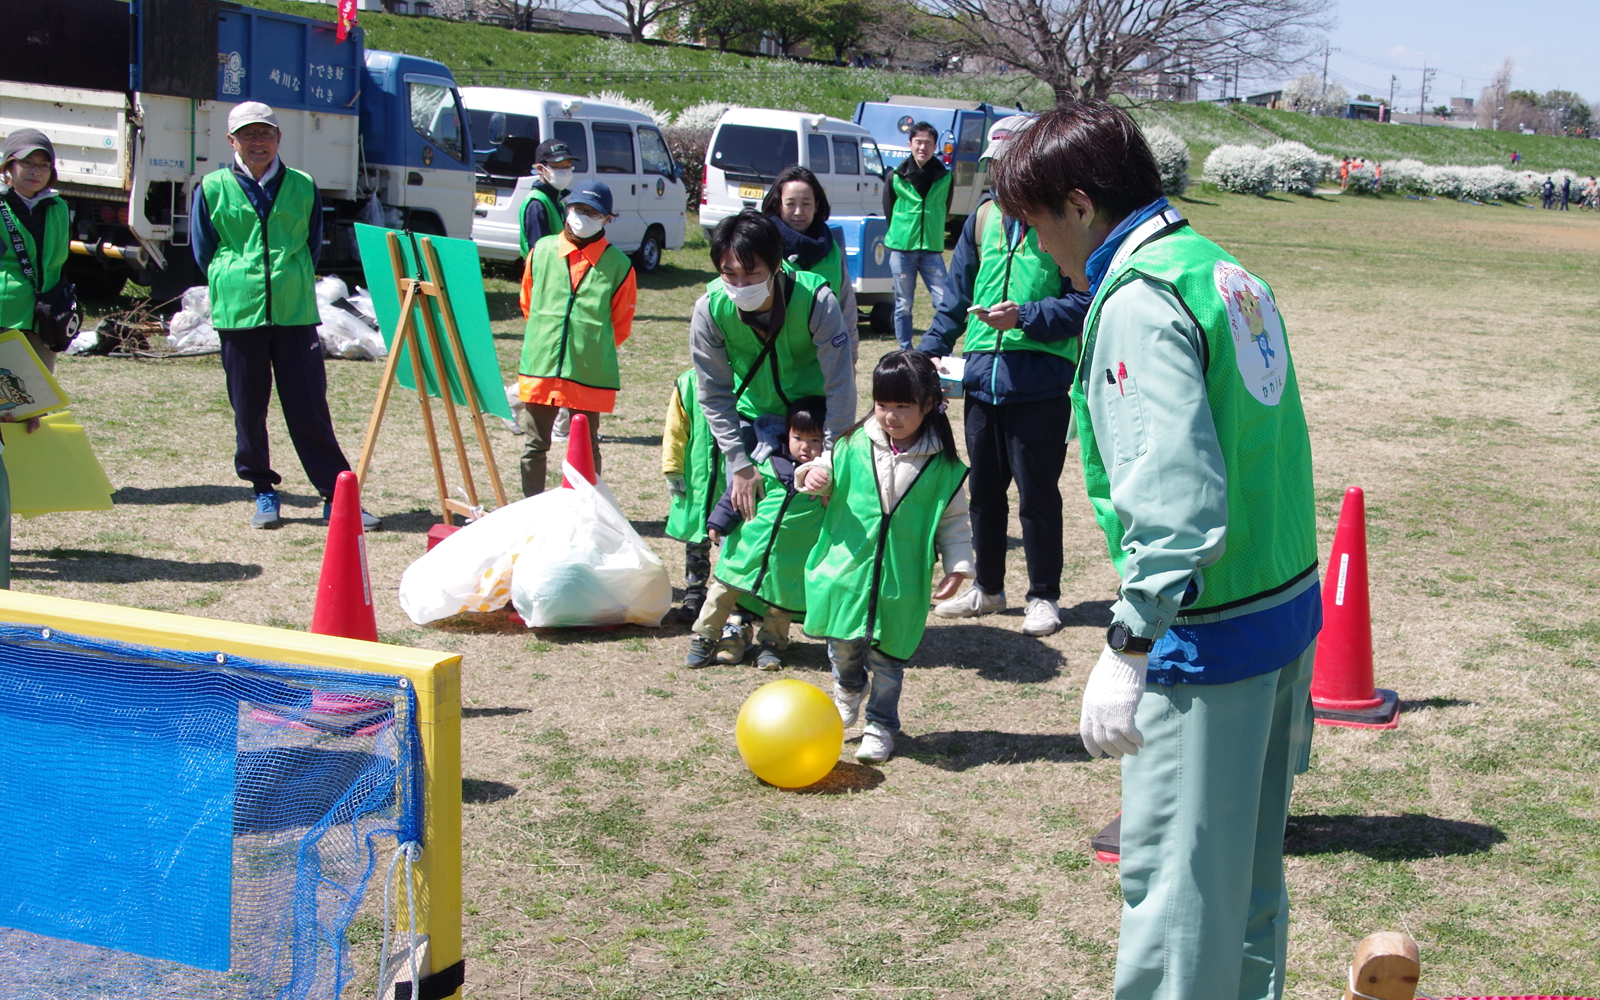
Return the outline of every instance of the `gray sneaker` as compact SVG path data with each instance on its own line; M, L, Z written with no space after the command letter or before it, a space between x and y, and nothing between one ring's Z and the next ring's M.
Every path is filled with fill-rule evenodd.
M1059 607L1053 600L1034 598L1027 603L1022 631L1024 635L1041 637L1053 634L1061 628Z
M877 723L869 723L864 728L859 748L855 755L857 759L864 762L879 763L885 762L892 756L894 749L894 734Z
M1004 611L1006 607L1006 599L1003 591L997 594L989 595L975 584L963 593L938 604L933 609L934 614L941 617L954 618L975 617Z
M714 660L720 664L734 664L743 662L748 646L743 625L731 620L725 624L720 637L716 644Z
M704 667L710 664L715 647L712 641L698 635L692 635L685 659L686 666L696 668Z
M782 659L776 643L770 640L764 640L759 645L756 660L756 667L766 671L776 671L782 668Z
M255 509L250 522L251 527L257 529L275 528L281 523L281 503L279 493L275 490L270 489L254 494Z
M845 727L853 726L859 718L860 706L868 691L869 685L865 685L859 690L851 691L842 687L836 682L833 687L832 698L841 717L841 721Z

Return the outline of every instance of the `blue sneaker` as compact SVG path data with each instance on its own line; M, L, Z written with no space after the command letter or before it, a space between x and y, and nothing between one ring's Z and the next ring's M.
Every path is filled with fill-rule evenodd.
M273 528L279 525L281 520L280 513L281 504L279 495L276 490L269 489L255 494L255 510L250 523L252 528L260 529Z
M383 523L381 519L367 512L363 509L361 513L362 524L364 531L372 531L381 530ZM322 519L325 524L331 520L332 508L332 501L325 498L322 514Z

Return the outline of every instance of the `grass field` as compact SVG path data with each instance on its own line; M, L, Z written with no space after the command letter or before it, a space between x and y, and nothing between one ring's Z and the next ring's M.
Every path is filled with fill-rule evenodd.
M368 542L381 634L388 641L463 652L468 997L813 998L823 997L1084 998L1109 996L1120 902L1115 869L1091 862L1086 840L1118 810L1117 766L1087 759L1076 736L1080 691L1100 646L1115 582L1073 463L1066 472L1065 630L1042 641L1022 636L1020 610L959 625L934 620L906 678L901 755L877 768L843 762L818 788L795 794L760 785L740 764L731 735L738 704L768 677L747 666L684 670L682 627L591 632L412 626L394 601L400 572L422 552L433 490L413 401L396 397L365 500L388 523ZM1299 1000L1337 996L1354 942L1376 929L1409 929L1421 943L1425 994L1592 993L1600 983L1600 712L1587 696L1600 673L1600 478L1593 459L1600 412L1600 338L1594 322L1600 219L1392 199L1260 199L1205 193L1181 207L1274 286L1288 321L1313 438L1324 553L1347 485L1367 489L1378 679L1406 702L1398 731L1317 730L1314 767L1298 784L1288 841L1293 912L1288 995ZM276 532L247 531L247 489L231 473L231 419L217 360L138 362L64 358L59 373L119 490L114 511L16 522L15 588L300 629L310 620L324 532L277 415L273 427L290 521ZM702 244L676 253L642 284L637 332L621 353L625 391L604 426L606 473L629 515L681 584L681 547L661 535L667 495L658 471L660 421L670 379L687 366L686 315L708 272ZM329 363L333 411L348 452L357 452L379 372L377 364ZM502 363L511 371L521 335L511 285L488 283ZM827 684L822 645L800 641L786 674ZM517 439L496 428L501 470L514 482ZM378 925L364 916L353 933L370 964ZM1010 562L1012 597L1025 591L1019 551ZM890 344L864 342L863 368Z

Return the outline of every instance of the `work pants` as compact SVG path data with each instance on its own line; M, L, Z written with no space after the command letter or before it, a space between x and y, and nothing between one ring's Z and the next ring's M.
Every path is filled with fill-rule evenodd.
M965 398L965 432L970 468L968 480L970 518L976 557L975 584L987 594L998 594L1004 589L1009 513L1008 489L1013 479L1017 482L1023 546L1029 577L1028 599L1060 600L1063 559L1062 501L1059 484L1067 452L1067 434L1072 410L1067 396L1034 402L993 405L969 397Z
M523 431L523 450L521 456L521 479L524 496L529 497L543 492L547 484L547 456L551 445L553 428L560 408L545 404L527 403L519 415L519 424ZM600 414L590 411L573 411L582 413L588 418L596 475L601 473Z
M228 393L235 417L237 474L259 493L277 486L283 479L271 467L267 429L267 414L274 384L290 437L308 479L321 497L332 498L339 473L351 469L335 436L327 401L323 348L314 326L267 326L219 331L222 362L226 376Z
M1123 757L1120 878L1124 898L1115 985L1115 1000L1280 1000L1284 986L1289 908L1283 868L1283 842L1294 775L1307 769L1313 721L1309 694L1316 643L1278 671L1223 685L1150 685L1137 708L1136 721L1146 743L1137 755Z

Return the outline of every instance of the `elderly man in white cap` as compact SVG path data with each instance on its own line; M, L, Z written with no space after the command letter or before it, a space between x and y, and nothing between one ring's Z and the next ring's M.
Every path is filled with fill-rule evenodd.
M233 108L227 121L233 161L206 176L194 190L191 215L193 252L209 283L213 327L219 332L230 401L235 413L237 474L252 485L255 507L250 526L269 529L280 524L279 476L270 466L266 419L274 380L289 433L309 480L324 500L323 519L328 519L337 475L351 468L336 439L326 399L326 375L319 336L314 270L322 243L322 201L311 175L284 165L278 155L281 134L273 109L261 102L244 102ZM363 523L370 531L382 523L364 512Z
M971 469L968 489L977 572L971 588L933 608L942 617L973 617L1005 610L1004 582L1010 483L1016 481L1028 580L1023 633L1039 637L1058 631L1063 561L1062 501L1059 484L1066 456L1070 409L1067 398L1075 370L1088 293L1078 292L1037 244L1037 234L1024 222L1004 215L996 202L985 200L967 220L951 260L950 291L918 349L942 357L964 336L964 428ZM1028 116L1009 116L994 123L983 160L1001 157L1007 140L1030 123Z

